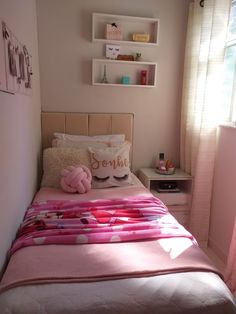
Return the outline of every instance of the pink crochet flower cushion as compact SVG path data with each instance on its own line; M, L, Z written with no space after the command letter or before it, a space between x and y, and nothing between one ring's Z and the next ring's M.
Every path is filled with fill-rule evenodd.
M76 166L70 166L66 168L61 171L61 177L60 184L63 191L71 193L80 193L80 194L88 192L91 188L92 175L91 174L90 169L83 165L78 165Z

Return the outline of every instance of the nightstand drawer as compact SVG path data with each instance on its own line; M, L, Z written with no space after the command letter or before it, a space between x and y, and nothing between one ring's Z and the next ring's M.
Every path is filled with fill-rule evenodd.
M170 193L158 193L157 191L153 190L151 190L152 194L157 197L164 203L168 206L169 205L183 205L188 203L189 199L189 194L184 192Z
M180 169L175 169L174 174L170 175L166 175L158 174L154 168L141 168L139 171L139 178L144 185L151 191L153 195L157 197L167 206L170 213L175 217L177 221L182 224L187 230L189 226L190 212L191 197L192 183L193 177ZM166 183L170 184L170 182L175 184L172 186L176 186L176 190L172 189L172 192L163 192L162 186ZM168 185L169 191L170 189Z
M185 210L177 210L179 211L171 210L169 208L170 213L175 217L177 221L185 227L188 227L189 221L189 212Z
M189 226L189 209L188 205L179 205L177 206L168 206L168 209L171 214L176 218L176 220L186 228L190 227Z

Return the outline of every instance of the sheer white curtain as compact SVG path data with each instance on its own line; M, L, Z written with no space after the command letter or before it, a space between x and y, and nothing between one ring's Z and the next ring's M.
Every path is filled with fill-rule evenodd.
M204 8L200 7L199 1L195 1L190 4L185 57L184 75L182 101L181 124L181 139L180 156L181 168L194 176L193 193L190 220L190 230L201 244L206 244L208 239L211 197L216 143L216 129L220 119L219 112L220 96L224 54L224 47L227 35L227 29L231 0L204 0Z
M225 279L226 283L236 298L236 219L235 219L231 242L230 246L229 253L227 261L227 264L225 272Z

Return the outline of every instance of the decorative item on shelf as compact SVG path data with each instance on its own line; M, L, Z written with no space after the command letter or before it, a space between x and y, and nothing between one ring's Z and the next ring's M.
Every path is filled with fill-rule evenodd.
M140 42L149 42L150 38L150 34L149 34L133 33L132 36L133 41Z
M175 168L171 168L168 170L162 170L156 169L156 172L160 174L166 175L170 175L174 174L175 170Z
M122 76L121 81L122 85L123 84L129 85L130 83L130 77L128 76Z
M101 83L108 84L108 82L106 74L106 65L104 65L103 73L103 77L102 78Z
M120 50L120 46L116 45L106 45L106 58L111 59L117 59L118 54L119 56Z
M160 170L165 171L166 169L165 164L164 153L159 153L159 156L156 161L156 168Z
M108 23L110 24L106 24L106 39L113 40L121 40L123 39L123 35L121 26L115 23Z
M175 167L173 163L172 160L168 159L167 158L166 163L165 167L166 165L166 170L171 172L172 170L174 173Z
M141 53L136 53L135 60L136 61L141 61Z
M120 55L120 53L117 57L117 60L130 61L134 61L134 56L132 55Z
M173 174L175 171L175 167L173 163L170 159L165 160L164 155L164 153L160 153L159 156L159 157L156 162L156 172L160 174L169 175Z
M140 84L143 85L147 85L148 80L147 79L147 71L145 70L141 70L140 77Z

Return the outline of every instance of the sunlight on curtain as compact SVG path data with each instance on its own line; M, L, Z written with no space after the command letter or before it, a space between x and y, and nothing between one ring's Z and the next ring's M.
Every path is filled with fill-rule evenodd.
M194 180L191 212L190 219L190 229L200 244L206 244L208 239L211 196L216 144L216 127L221 120L220 107L220 97L224 56L224 48L227 35L227 27L230 9L231 0L204 0L204 9L199 5L199 1L190 4L185 56L183 89L182 98L181 125L181 141L180 154L181 168L194 176Z

